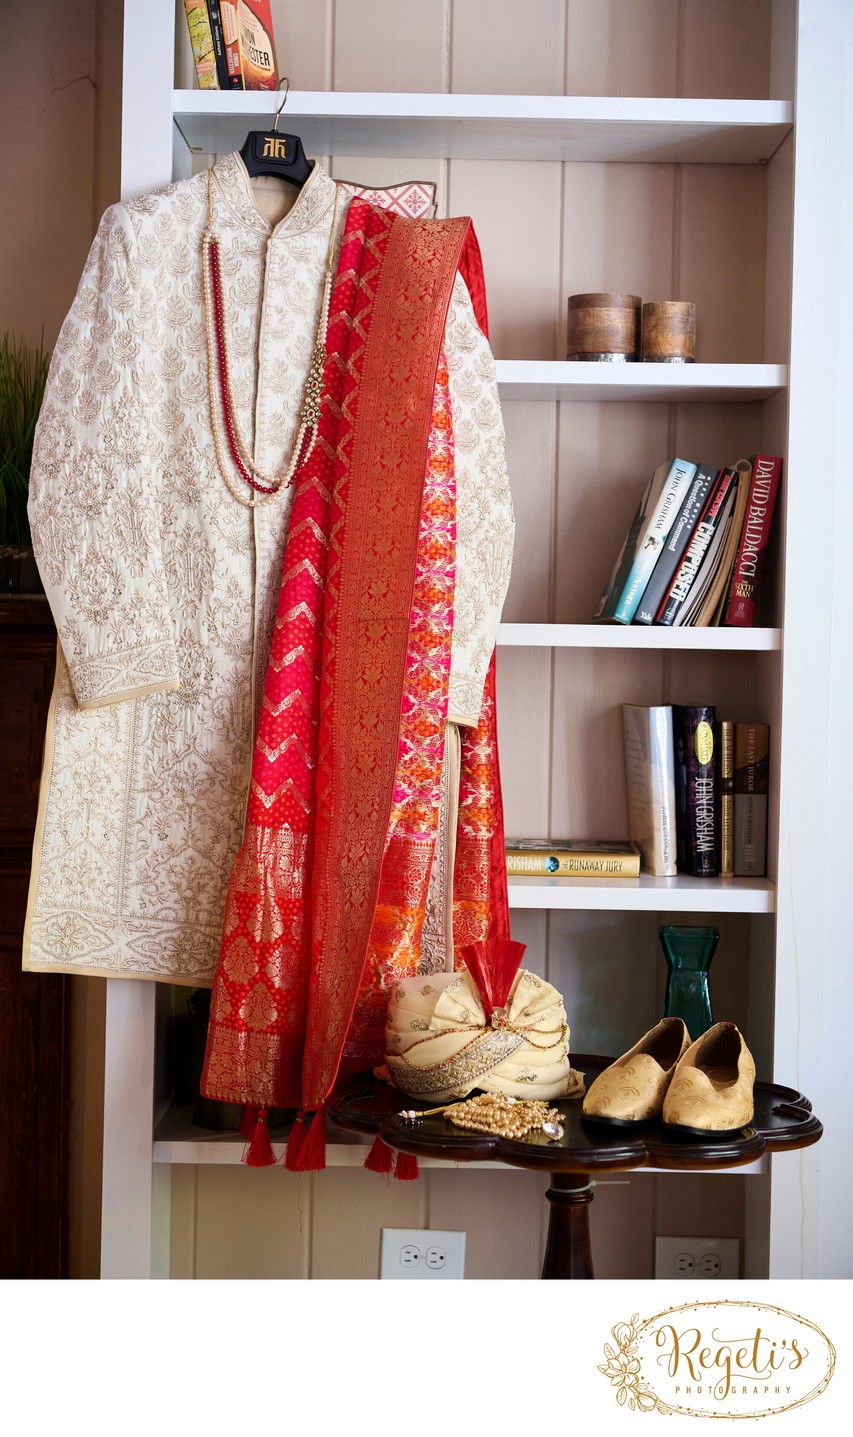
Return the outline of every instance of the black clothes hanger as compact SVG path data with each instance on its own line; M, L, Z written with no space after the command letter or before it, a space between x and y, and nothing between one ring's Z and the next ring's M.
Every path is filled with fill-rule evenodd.
M284 76L286 88L284 98L276 113L272 129L267 131L250 131L239 152L250 178L269 175L285 180L300 189L313 171L314 162L307 158L300 137L278 132L279 117L289 95L289 80Z

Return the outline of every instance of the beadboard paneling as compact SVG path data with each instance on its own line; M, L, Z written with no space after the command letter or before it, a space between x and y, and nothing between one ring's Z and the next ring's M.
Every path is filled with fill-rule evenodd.
M594 0L567 0L567 94L588 95L672 96L676 94L678 15L678 0Z
M685 97L754 98L769 98L771 10L771 0L716 0L710 5L699 0L680 0L680 20L681 42L679 94Z
M428 5L419 0L335 0L333 89L343 91L445 92L447 85L447 0L433 0Z
M451 51L450 88L452 92L482 94L563 94L565 41L565 0L526 0L522 7L517 0L454 0L451 9ZM489 36L501 35L501 43L488 43Z

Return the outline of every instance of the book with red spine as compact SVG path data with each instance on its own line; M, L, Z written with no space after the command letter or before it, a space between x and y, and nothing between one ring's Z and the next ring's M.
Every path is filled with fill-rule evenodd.
M752 475L746 512L734 567L728 601L723 621L724 626L752 627L755 620L757 592L773 517L782 469L782 458L777 456L755 455L752 459Z

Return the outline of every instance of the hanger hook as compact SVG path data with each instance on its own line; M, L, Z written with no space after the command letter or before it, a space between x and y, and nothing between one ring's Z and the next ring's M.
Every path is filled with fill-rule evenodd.
M272 128L273 132L277 132L279 118L288 98L290 83L288 76L282 76L279 81L279 89L283 82L286 87L284 97L276 113Z

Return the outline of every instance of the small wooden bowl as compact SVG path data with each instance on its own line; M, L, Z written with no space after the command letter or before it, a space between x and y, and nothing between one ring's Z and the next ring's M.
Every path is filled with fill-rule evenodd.
M642 308L642 357L644 362L685 363L695 362L696 306L690 302L672 301L646 302Z
M622 362L638 360L640 352L640 333L641 299L635 295L619 293L598 292L572 295L568 301L568 359L604 362Z

